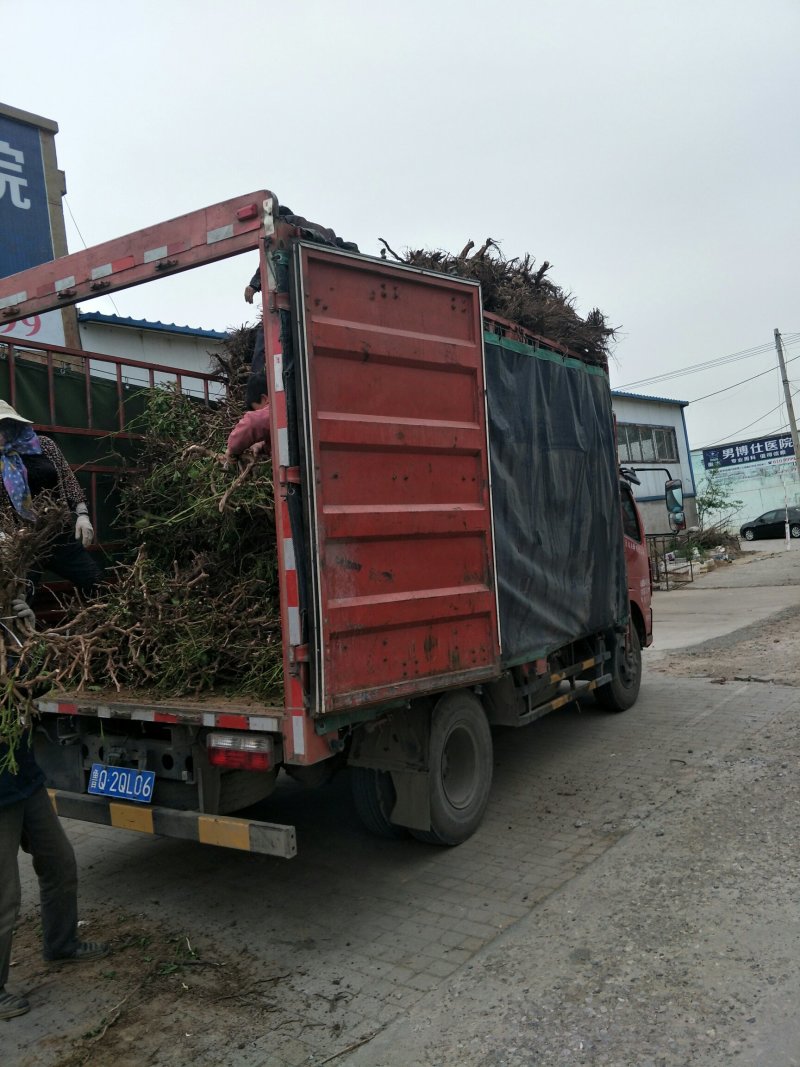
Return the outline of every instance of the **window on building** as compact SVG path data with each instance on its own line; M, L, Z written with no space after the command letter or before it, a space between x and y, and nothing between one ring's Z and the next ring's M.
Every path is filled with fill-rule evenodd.
M677 463L679 459L675 429L667 426L652 426L618 423L618 454L620 463Z

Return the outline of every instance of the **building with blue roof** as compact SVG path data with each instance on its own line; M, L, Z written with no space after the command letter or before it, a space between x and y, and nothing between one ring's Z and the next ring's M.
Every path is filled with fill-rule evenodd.
M684 412L689 402L668 398L647 396L612 389L612 407L617 420L618 455L620 464L627 467L656 469L637 472L642 484L633 488L648 534L669 533L669 524L664 497L664 483L670 478L679 478L683 483L687 525L697 524L696 489Z

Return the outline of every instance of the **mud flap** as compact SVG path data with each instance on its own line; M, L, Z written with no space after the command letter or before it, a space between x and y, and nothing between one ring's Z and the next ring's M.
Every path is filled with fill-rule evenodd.
M412 829L423 831L430 831L430 801L429 772L425 770L392 770L391 775L396 795L396 802L391 814L392 823Z

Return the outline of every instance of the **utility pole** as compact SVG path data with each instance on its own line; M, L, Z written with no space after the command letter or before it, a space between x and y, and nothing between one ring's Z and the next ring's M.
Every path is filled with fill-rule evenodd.
M775 343L785 395L786 404L795 458L796 469L800 475L800 447L792 400L792 395L786 371L781 335L779 330L775 328L774 333Z

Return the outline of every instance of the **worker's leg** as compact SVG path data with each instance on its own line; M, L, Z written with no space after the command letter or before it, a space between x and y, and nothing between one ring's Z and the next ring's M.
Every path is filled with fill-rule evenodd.
M254 351L251 363L251 375L265 371L265 337L263 325L260 322L256 331Z
M23 822L24 800L0 807L0 992L4 989L9 973L13 930L18 917L21 899L20 882L17 856L20 845Z
M51 570L62 578L73 583L78 590L85 595L90 595L96 588L102 577L102 571L92 556L81 543L75 540L70 533L61 538L54 544L49 557L43 566L43 570Z
M35 871L39 879L43 936L43 955L49 960L71 956L78 946L77 919L77 866L73 849L53 808L46 790L42 786L25 803L22 839L22 847L31 854Z

